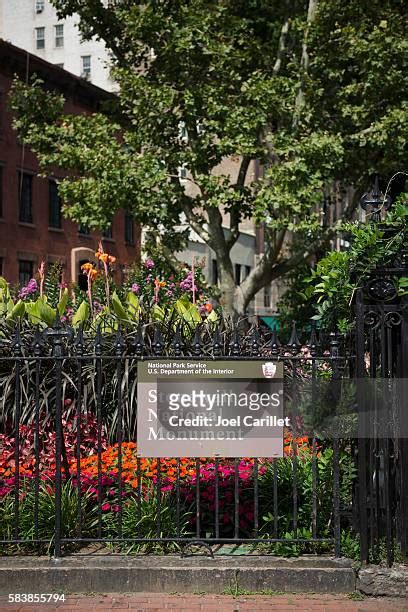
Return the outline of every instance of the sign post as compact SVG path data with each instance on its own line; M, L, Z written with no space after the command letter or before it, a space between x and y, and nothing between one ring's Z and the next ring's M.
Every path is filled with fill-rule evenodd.
M138 363L138 385L137 444L139 457L276 457L283 455L283 428L290 425L288 417L283 418L283 363L264 360L200 360L194 361L180 360L149 359Z

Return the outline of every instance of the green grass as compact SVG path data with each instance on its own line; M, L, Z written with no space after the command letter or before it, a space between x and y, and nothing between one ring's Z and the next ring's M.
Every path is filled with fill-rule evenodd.
M349 594L349 598L354 601L361 601L365 599L365 595L358 591L355 591Z

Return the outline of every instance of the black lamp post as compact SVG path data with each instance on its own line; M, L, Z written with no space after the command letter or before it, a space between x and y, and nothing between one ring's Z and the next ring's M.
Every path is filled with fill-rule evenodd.
M371 216L371 220L374 222L380 221L381 217L381 210L388 210L391 204L391 198L388 194L384 195L379 189L378 176L376 175L372 190L364 193L360 200L360 205L364 211Z

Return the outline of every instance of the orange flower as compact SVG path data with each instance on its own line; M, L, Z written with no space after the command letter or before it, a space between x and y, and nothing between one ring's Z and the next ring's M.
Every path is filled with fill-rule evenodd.
M95 253L95 257L104 263L107 263L108 261L109 256L108 254L103 252L98 251L96 252Z
M213 307L211 303L208 302L204 304L205 310L209 313L211 313L213 309Z
M82 265L81 268L88 277L89 281L94 281L98 273L96 269L97 268L94 268L93 264L88 262Z
M103 247L101 242L100 241L98 249L95 253L95 257L106 265L108 264L112 264L116 262L116 257L108 254L109 253L104 252Z
M166 286L166 282L164 281L160 281L160 279L156 278L154 282L157 288L158 287L164 287Z

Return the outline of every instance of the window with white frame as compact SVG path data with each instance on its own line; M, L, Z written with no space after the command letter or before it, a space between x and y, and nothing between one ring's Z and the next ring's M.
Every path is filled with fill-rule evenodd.
M62 25L57 25L53 28L55 28L55 47L59 48L63 47L64 43L64 26Z
M178 167L178 177L181 183L183 183L187 181L187 167L185 163L182 164L182 165Z
M178 140L183 143L188 143L188 133L185 122L181 120L178 124Z
M35 3L35 10L37 14L42 13L44 10L45 0L36 0Z
M85 56L81 56L81 65L82 63L81 76L84 78L89 79L91 75L91 58L90 54Z
M45 27L39 27L35 29L36 45L36 49L44 49L45 47Z
M264 308L270 308L271 304L271 302L270 287L268 286L264 288Z

